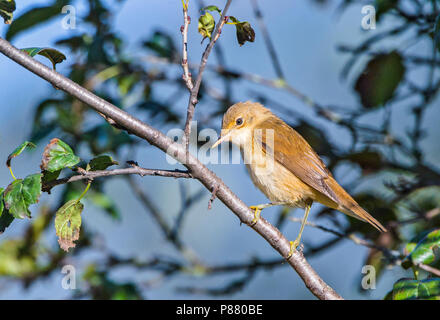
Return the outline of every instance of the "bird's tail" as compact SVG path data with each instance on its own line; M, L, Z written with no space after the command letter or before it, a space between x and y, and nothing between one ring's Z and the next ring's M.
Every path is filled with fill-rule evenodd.
M355 202L349 207L351 208L343 208L346 210L341 210L342 212L358 219L369 223L377 229L382 232L387 232L387 229L377 220L361 207Z
M336 209L346 214L363 221L369 223L377 229L382 232L387 232L387 229L377 220L361 207L334 179L331 179L331 187L341 201L337 204L340 205Z

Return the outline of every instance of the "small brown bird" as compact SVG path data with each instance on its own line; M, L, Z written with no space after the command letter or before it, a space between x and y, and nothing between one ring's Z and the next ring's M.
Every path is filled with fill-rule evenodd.
M312 203L315 201L363 221L368 222L381 232L387 231L379 222L363 209L359 205L336 181L321 159L302 136L261 104L250 102L236 103L228 109L223 118L221 137L211 148L214 148L224 141L230 141L239 147L243 158L254 184L270 199L271 203L263 204L249 207L255 212L253 223L257 223L262 209L275 205L306 208L299 234L295 241L290 242L291 248L289 258L300 242L301 237Z

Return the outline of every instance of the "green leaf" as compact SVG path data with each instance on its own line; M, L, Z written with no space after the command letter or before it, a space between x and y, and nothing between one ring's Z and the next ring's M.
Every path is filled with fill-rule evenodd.
M206 13L200 17L198 21L198 32L203 36L202 43L205 38L207 38L211 39L212 33L214 29L215 25L215 21L213 16L208 12L204 12Z
M200 10L201 12L206 11L216 11L221 14L221 10L216 6L214 5L210 5L208 6L207 6L203 8Z
M40 166L42 171L46 171L53 172L66 168L70 168L79 163L80 162L80 158L74 154L70 146L58 138L53 138L50 142L45 148L43 153L42 162Z
M42 179L42 183L44 184L49 182L52 181L56 180L59 176L61 172L61 170L56 170L58 171L50 172L45 170L43 171L42 172L43 176Z
M54 71L56 68L56 64L60 63L66 60L66 56L58 50L50 48L45 48L31 47L33 48L28 48L20 49L23 51L29 55L29 56L33 57L36 55L40 55L48 58L52 63Z
M26 141L19 146L8 156L6 164L9 169L11 161L11 160L21 154L27 147L31 149L32 149L36 147L32 142Z
M4 23L6 24L10 24L12 21L13 17L13 13L16 9L16 7L15 0L0 0L0 16L4 19Z
M14 219L14 217L5 209L4 204L4 189L2 188L0 188L0 234L2 234L5 230L12 222Z
M254 42L255 38L255 32L248 21L241 22L233 16L229 16L230 19L235 26L236 28L236 32L237 40L240 46L242 46L246 41L250 42Z
M415 248L416 248L417 244L429 234L430 230L426 230L418 234L408 242L405 246L405 251L408 256Z
M367 66L357 80L354 88L360 97L362 105L366 108L373 108L385 105L393 96L405 73L405 68L402 57L398 52L394 51L388 54L382 54L378 55L368 62Z
M61 12L62 8L70 2L69 0L57 0L52 3L46 6L42 7L32 7L31 9L20 16L15 18L8 30L6 34L6 39L10 40L18 34L28 29L37 25L48 21L53 18L60 17Z
M58 241L60 246L64 251L68 251L70 248L74 248L77 245L73 242L79 239L81 223L81 214L84 207L82 203L77 200L70 200L65 204L56 212L55 223L56 234L58 237Z
M440 278L432 278L424 280L402 279L398 281L394 284L393 291L393 300L440 300Z
M102 155L96 157L91 160L87 166L87 170L89 171L104 170L111 166L120 164L116 161L110 156L106 155Z
M42 185L41 181L42 173L27 176L24 180L20 179L15 180L8 186L4 192L4 203L7 210L16 218L22 219L26 217L31 217L31 213L29 210L29 206L38 202L38 200L41 194L41 189Z
M440 228L430 232L426 235L420 241L411 252L407 258L411 261L413 265L417 265L421 263L426 264L431 264L439 260L440 260Z

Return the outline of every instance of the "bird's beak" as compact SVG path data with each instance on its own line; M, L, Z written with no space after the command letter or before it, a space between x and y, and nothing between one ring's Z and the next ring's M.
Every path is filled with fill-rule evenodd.
M220 138L212 145L211 149L215 148L220 144L225 141L229 141L230 136L232 132L231 130L228 131L227 132L223 134L223 131Z

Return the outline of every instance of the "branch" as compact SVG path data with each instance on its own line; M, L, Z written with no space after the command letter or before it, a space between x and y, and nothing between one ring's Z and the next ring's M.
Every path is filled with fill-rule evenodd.
M377 245L367 240L361 238L357 236L352 232L342 232L331 229L316 223L312 221L307 221L306 224L308 226L319 229L325 232L330 233L341 239L348 239L352 241L357 245L364 246L371 249L375 249L382 252L388 259L395 262L398 258L397 257L401 254L397 251L391 250L383 246ZM302 222L302 218L290 217L289 220L300 223Z
M420 269L424 269L423 270L431 273L439 277L440 277L440 270L425 264L421 264L423 263L417 265Z
M191 174L187 171L173 170L167 170L149 169L143 168L136 166L131 167L133 168L128 168L109 170L105 170L87 171L83 170L79 171L79 174L71 176L66 178L54 180L44 184L43 191L50 191L54 187L58 185L69 183L82 180L92 180L96 178L112 176L125 175L134 175L132 174L143 176L158 176L178 178L192 178Z
M182 60L181 62L184 73L183 75L183 79L189 91L191 92L193 88L193 85L191 73L189 72L188 59L187 45L188 28L191 21L191 19L188 15L188 6L189 0L187 0L185 4L182 0L184 21L184 25L181 27L182 39Z
M222 76L232 76L233 78L242 79L261 85L280 90L284 90L291 95L298 99L308 107L314 110L317 115L321 116L330 121L338 124L342 122L342 116L334 111L328 106L321 105L308 96L301 92L290 84L284 79L272 79L266 78L260 75L256 74L229 69L227 69L220 65L215 66L207 66L208 69ZM146 61L157 64L175 64L179 62L177 61L155 56L146 56ZM189 67L195 67L195 63L187 62Z
M210 42L207 46L202 56L201 62L199 68L198 74L194 85L191 89L187 110L187 115L184 132L183 143L185 145L187 156L189 152L189 140L191 128L191 123L194 115L195 107L198 102L198 95L204 71L211 51L214 45L218 39L221 33L222 28L228 19L226 13L232 1L233 0L228 0L223 10L222 11L220 19L217 23L216 28L213 34ZM186 51L185 46L182 50ZM185 15L185 9L184 11L184 17Z
M257 223L252 225L252 221L254 217L253 212L224 184L222 180L218 177L198 160L191 155L187 155L185 146L175 142L159 131L85 89L76 83L44 65L13 46L6 40L0 37L0 52L11 59L47 81L57 88L62 90L86 104L96 111L101 113L115 121L120 126L126 128L133 134L147 141L161 150L167 153L187 167L193 177L197 179L210 191L217 185L217 198L221 201L238 217L240 221L250 226L257 232L283 257L287 257L290 250L289 241L283 236L279 230L262 218ZM295 250L287 261L297 272L311 292L320 299L343 299L331 287L324 282L306 260L303 254Z

